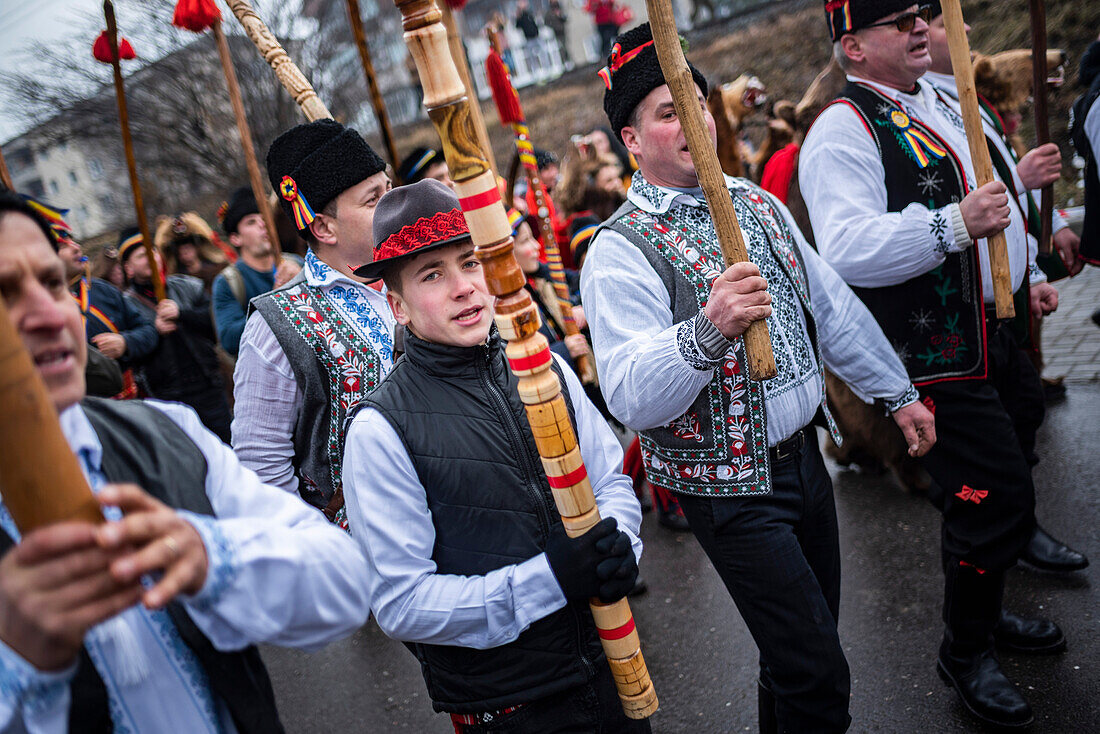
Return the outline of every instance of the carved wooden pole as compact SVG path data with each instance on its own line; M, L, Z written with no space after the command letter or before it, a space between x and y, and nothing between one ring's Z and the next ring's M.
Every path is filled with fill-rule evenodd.
M4 300L0 299L0 402L4 407L4 418L0 423L0 494L17 527L23 535L37 528L61 521L103 522L103 516L74 455L61 430L57 412L9 315Z
M263 57L275 72L277 77L299 106L309 121L320 119L331 119L332 115L317 95L311 84L299 68L291 59L260 17L256 13L249 0L226 0L227 4Z
M561 255L557 244L555 227L546 201L547 193L540 177L528 126L516 91L511 82L508 70L499 54L499 40L495 31L491 31L489 38L491 46L490 54L486 61L486 71L503 125L511 125L514 135L518 159L525 171L529 188L533 191L536 209L534 213L539 221L552 282L562 315L563 327L566 336L574 336L581 333L574 319L572 304ZM573 359L579 375L585 384L595 384L597 375L587 354Z
M478 96L470 75L470 67L455 17L450 5L444 2L440 8L442 15L442 21L446 29L450 52L465 87L467 96L470 101L470 113L480 146L484 153L495 176L499 170L496 164L486 126L484 121Z
M372 106L379 126L380 132L394 171L398 168L401 160L393 138L384 101L379 88L365 34L358 0L346 0L351 25L354 37L366 78Z
M686 138L690 153L713 220L720 247L727 267L749 259L732 200L698 102L696 88L679 40L670 0L645 0L657 54L663 75L670 90L675 109ZM766 320L759 320L751 323L743 335L749 377L758 381L774 377L777 372Z
M519 377L519 391L565 530L573 537L581 535L599 521L599 514L556 373L551 369L552 358L545 338L539 332L539 311L524 288L525 278L512 252L511 228L491 169L471 121L471 101L451 55L441 13L432 0L394 0L403 17L404 38L417 67L425 95L425 105L442 141L445 157L491 293L497 297L495 324L508 342L506 353L512 372ZM638 719L650 716L659 705L640 648L640 642L626 598L608 606L592 600L592 612L627 716Z
M270 242L277 254L282 252L272 212L267 197L262 175L255 152L254 144L245 111L238 81L221 21L217 20L211 25L226 80L228 92L233 109L252 190L261 215L264 221Z
M125 154L137 221L143 240L143 245L150 267L155 298L158 302L166 297L165 286L161 270L156 265L152 241L144 208L143 199L137 172L125 93L121 71L117 29L112 0L104 0L104 9L114 82Z
M1038 147L1050 142L1047 84L1048 75L1047 62L1047 29L1045 9L1045 0L1030 0L1030 11L1031 23L1034 115ZM1038 242L1040 254L1049 255L1052 251L1053 184L1041 188L1040 207L1040 230Z
M994 180L993 169L981 118L976 91L970 50L959 0L941 0L942 10L954 75L957 85L964 124L977 184L980 187ZM987 239L997 318L1001 319L1012 318L1015 314L1006 239L1003 231Z

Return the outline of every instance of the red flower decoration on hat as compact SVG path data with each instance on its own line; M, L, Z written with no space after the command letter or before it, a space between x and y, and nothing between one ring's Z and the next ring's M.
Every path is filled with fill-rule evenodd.
M461 209L456 208L449 211L436 213L430 217L422 217L414 223L406 225L388 237L376 248L374 258L376 262L405 255L417 250L470 233Z

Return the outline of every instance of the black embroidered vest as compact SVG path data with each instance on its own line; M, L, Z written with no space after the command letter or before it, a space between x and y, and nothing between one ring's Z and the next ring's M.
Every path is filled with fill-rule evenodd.
M986 374L984 309L976 247L947 254L947 234L952 225L948 216L937 210L962 200L968 189L964 170L955 153L932 129L903 111L893 100L866 85L850 82L833 104L846 104L859 114L883 159L888 212L899 212L916 202L932 210L932 234L937 240L937 249L946 254L944 262L932 270L896 285L874 288L852 288L871 311L904 364L912 381L918 385L951 379L980 379Z

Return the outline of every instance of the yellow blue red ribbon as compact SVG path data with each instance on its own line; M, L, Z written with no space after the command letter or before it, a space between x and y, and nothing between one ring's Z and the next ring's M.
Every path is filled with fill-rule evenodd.
M900 110L894 110L891 114L891 121L899 130L908 144L921 169L928 166L932 159L941 159L947 154L947 150L938 144L922 131L912 126L912 122L908 115Z
M280 195L291 204L293 214L296 227L300 230L307 229L309 224L316 219L316 215L305 198L299 191L293 178L288 175L283 177L280 183Z

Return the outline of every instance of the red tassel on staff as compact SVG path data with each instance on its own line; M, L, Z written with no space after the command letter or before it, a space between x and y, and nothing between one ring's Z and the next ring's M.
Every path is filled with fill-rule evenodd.
M463 9L467 3L467 0L445 0L446 5L454 11L458 11Z
M103 63L112 63L114 60L111 51L106 29L96 39L93 44L92 52L95 59ZM119 57L122 60L131 60L137 57L129 41L123 38L118 41Z
M495 48L491 48L485 63L487 80L491 88L492 96L497 107L501 123L505 125L524 122L524 116L517 93L511 82L508 70L503 60Z
M212 27L214 23L221 20L221 14L213 0L179 0L176 6L172 22L174 26L197 33L201 33Z

